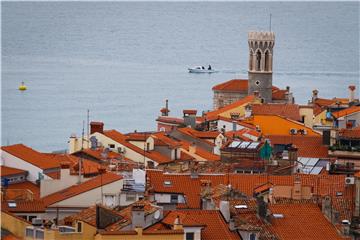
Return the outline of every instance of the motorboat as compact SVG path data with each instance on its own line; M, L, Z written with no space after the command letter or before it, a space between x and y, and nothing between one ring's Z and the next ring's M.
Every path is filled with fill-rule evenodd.
M209 69L202 66L195 66L197 67L189 68L188 67L189 73L214 73L219 72L213 69Z

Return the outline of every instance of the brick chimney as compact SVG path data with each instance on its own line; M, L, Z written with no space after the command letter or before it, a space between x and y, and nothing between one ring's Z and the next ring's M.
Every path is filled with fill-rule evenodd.
M93 120L90 124L90 134L92 134L96 132L103 133L104 125L104 123L102 122L93 122Z
M180 218L181 217L177 216L174 221L173 230L183 230L183 225L181 223Z
M191 128L195 128L196 124L196 118L197 110L183 110L183 115L184 123L186 126L190 126Z

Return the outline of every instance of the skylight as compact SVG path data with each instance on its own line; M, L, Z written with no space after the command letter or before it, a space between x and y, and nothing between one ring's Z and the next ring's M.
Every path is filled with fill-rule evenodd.
M171 181L164 181L164 185L169 186L172 184Z
M273 214L273 217L278 219L283 218L284 218L284 215L282 214Z
M14 202L8 202L8 207L11 208L16 208L17 206L18 205Z
M246 205L235 205L235 209L246 209L249 207Z

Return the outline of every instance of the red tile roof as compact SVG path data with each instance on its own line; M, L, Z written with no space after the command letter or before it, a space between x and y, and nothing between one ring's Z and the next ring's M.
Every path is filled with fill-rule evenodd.
M271 221L271 229L283 240L328 240L330 239L335 240L340 239L338 240L345 239L340 236L336 229L324 216L318 206L314 204L306 204L280 204L270 205L269 207L272 213L282 214L285 216L282 218L273 218Z
M269 138L272 146L276 144L288 144L292 143L294 145L298 148L298 156L301 157L325 158L329 157L328 156L328 147L322 144L322 137L320 136L294 135L296 136L290 135L268 135L264 138Z
M240 79L235 79L216 85L211 89L214 91L233 91L237 92L238 91L242 91L247 93L248 89L248 80Z
M23 213L27 212L36 213L44 213L45 211L45 207L43 201L39 200L35 200L33 201L11 201L5 202L7 201L3 201L1 204L3 209L10 212L15 213ZM8 202L9 202L13 202L16 203L16 207L9 207Z
M295 104L253 104L252 107L252 114L255 115L277 115L285 117L296 121L300 121L301 119L300 114L300 110L299 105Z
M168 174L158 170L146 170L147 177L149 177L150 191L162 193L178 193L186 195L186 202L189 208L200 208L201 180L210 180L213 186L230 183L232 187L244 193L249 196L253 195L255 188L269 182L275 185L284 186L293 186L296 177L300 177L301 181L304 186L311 186L313 194L323 196L329 195L339 199L336 192L340 192L343 194L341 198L352 203L355 191L355 187L351 187L345 186L344 181L346 176L342 175L323 175L299 174L288 176L257 175L247 174L199 174L199 178L191 178L189 174ZM165 185L164 181L170 181L171 185Z
M360 112L360 106L353 106L348 108L332 113L332 114L335 118L339 118L350 115L357 112Z
M183 109L183 114L196 115L197 111L198 110L192 109L185 109L184 111Z
M272 100L285 100L286 98L286 93L288 92L287 90L273 89L272 94Z
M159 116L156 120L156 121L166 123L173 124L177 125L182 124L184 123L184 119L182 118L178 118L166 116Z
M316 98L314 102L316 102L314 103L321 107L325 106L329 106L335 104L336 102L336 100L330 99L317 98L317 100Z
M126 141L126 136L115 130L108 130L103 132L103 134L108 137L128 148L142 155L144 155L148 158L160 164L165 163L166 163L173 161L169 158L163 155L158 152L152 151L145 151L144 153L144 150Z
M21 174L26 174L27 172L26 170L16 169L18 168L13 168L5 166L0 166L0 176L2 177L14 175Z
M24 182L12 184L9 184L7 188L9 190L23 190L23 192L28 191L33 195L34 199L39 199L40 197L40 186L37 185L31 182L27 181ZM8 193L7 198L9 197L9 194Z
M54 193L49 195L42 198L46 206L49 206L53 204L64 200L75 196L80 194L105 185L121 180L124 177L111 173L107 173L103 174L92 179L82 183L78 185L75 185L60 191Z
M349 129L341 129L339 132L339 136L343 138L354 139L360 139L360 126L355 128Z
M6 146L1 147L2 150L33 165L38 167L42 169L57 168L59 168L59 162L54 161L49 159L49 157L45 154L39 152L22 144L18 144L14 145Z
M157 132L159 133L152 134L151 137L152 137L156 140L155 143L157 145L163 145L167 146L171 148L177 148L181 146L181 144L180 142L175 140L171 138L163 132Z
M206 160L211 161L218 161L220 160L220 156L209 152L198 146L196 146L195 154ZM189 152L190 149L190 143L186 141L181 141L182 143L182 148Z
M240 236L235 232L231 232L227 224L221 214L218 210L173 210L168 213L161 222L170 226L174 224L175 218L180 217L180 223L187 227L203 227L201 234L201 239L208 240L229 239L227 240L236 239L240 239Z
M212 111L206 113L206 119L209 120L213 120L217 118L220 114L228 111L234 108L245 105L247 103L248 103L252 102L255 98L255 96L254 95L250 95L248 96L243 98L230 104L216 110Z

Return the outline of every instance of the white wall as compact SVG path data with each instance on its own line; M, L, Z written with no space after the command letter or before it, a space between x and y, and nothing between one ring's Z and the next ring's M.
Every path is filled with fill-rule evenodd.
M40 197L43 197L55 192L62 190L78 183L79 179L79 175L70 175L70 169L61 169L60 179L45 179L41 181L40 188ZM84 182L89 180L93 178L85 178L81 175L81 181Z
M223 127L225 124L225 130L226 132L234 130L233 129L233 123L231 122L226 121L222 120L218 120L217 125L218 131L220 131ZM237 124L236 125L236 129L237 131L243 129L244 127L244 126Z
M2 165L9 167L20 169L28 171L28 173L27 180L32 182L35 183L38 178L38 173L42 173L44 177L44 179L53 179L48 176L43 174L43 170L40 168L27 162L8 153L6 151L0 150L1 159Z
M133 192L129 194L132 194L136 195L136 196L134 201L127 201L126 196L126 195L130 193L126 192L121 192L120 195L120 206L127 206L139 200L139 197L143 197L143 193L137 193Z
M159 203L171 203L171 195L178 195L178 203L185 203L185 200L183 195L174 193L175 194L161 193L155 193L155 201L157 201Z
M144 156L129 148L127 148L127 147L100 133L97 132L93 134L90 136L94 136L97 138L98 142L101 142L104 147L107 147L109 143L110 144L114 144L115 146L115 148L113 149L117 150L118 148L119 147L124 148L126 149L125 154L124 154L126 158L128 158L133 161L143 163L144 161ZM156 166L159 164L146 157L145 158L146 166L149 161L154 162L154 166Z
M118 202L119 204L119 195L123 186L123 179L119 180L103 186L101 191L101 187L96 188L86 192L80 194L70 198L64 200L53 204L48 207L88 207L97 203L101 203L101 199L102 199L101 193L103 193L103 197L105 195L111 194L115 194L116 198L115 200L117 204Z

